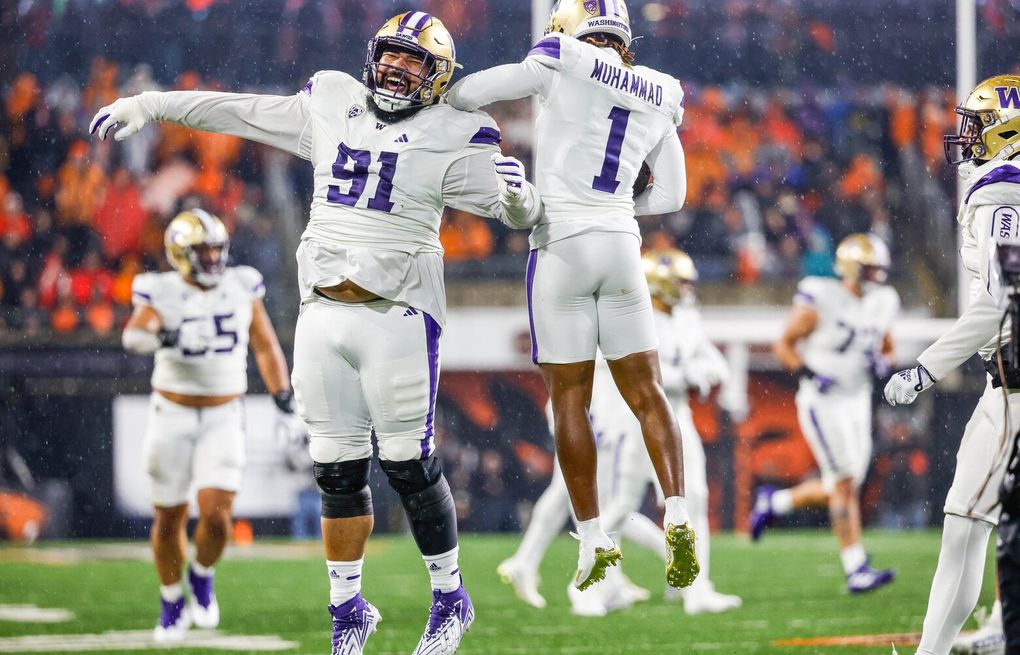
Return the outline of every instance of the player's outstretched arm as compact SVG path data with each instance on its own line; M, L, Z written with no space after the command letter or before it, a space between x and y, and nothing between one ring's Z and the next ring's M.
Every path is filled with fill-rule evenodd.
M537 189L525 179L524 165L514 158L501 156L496 148L485 148L453 161L444 178L443 189L444 201L448 206L475 214L495 218L511 228L522 229L533 227L542 216L543 206Z
M136 305L122 333L122 345L126 351L136 354L146 355L154 353L160 348L170 344L166 343L171 340L167 334L162 331L163 324L160 316L156 310L149 305Z
M311 137L308 129L310 117L307 94L302 92L291 96L283 96L194 91L173 91L169 92L147 92L134 96L119 99L98 111L90 124L90 133L104 140L117 124L122 127L113 135L118 142L135 133L147 124L154 121L170 121L195 129L231 135L269 145L305 159L310 159Z
M495 102L516 99L538 95L544 95L551 84L553 73L552 69L532 59L527 59L523 62L498 66L469 75L452 86L446 95L448 103L456 109L471 111Z
M678 211L684 204L687 190L685 156L679 137L674 129L670 129L663 138L652 151L646 161L649 165L653 182L634 199L636 216L663 214Z

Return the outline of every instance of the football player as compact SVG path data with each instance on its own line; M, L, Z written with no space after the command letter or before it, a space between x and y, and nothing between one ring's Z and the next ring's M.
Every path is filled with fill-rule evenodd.
M435 452L433 419L439 372L439 342L446 311L442 250L437 233L444 205L499 219L514 228L532 227L541 214L538 192L525 181L521 163L500 157L500 133L488 114L458 111L438 101L456 68L453 39L438 18L421 11L409 11L389 19L370 41L361 81L339 71L320 71L294 96L278 96L201 92L150 92L119 100L98 112L90 127L103 138L117 122L125 125L115 136L123 139L151 120L172 121L197 129L231 134L274 146L311 162L315 185L309 220L297 254L302 307L296 328L293 381L298 411L309 426L314 475L322 494L323 532L329 580L334 652L361 653L381 614L360 595L365 544L374 524L368 481L373 432L379 448L379 465L400 498L433 588L431 612L415 653L454 653L475 614L461 580L454 501Z
M219 608L213 588L213 572L231 532L231 507L242 478L245 457L243 396L247 389L247 350L250 345L263 380L280 413L277 429L289 437L306 429L294 413L287 365L263 303L265 288L260 272L248 266L227 267L229 242L226 228L216 216L198 208L176 215L165 231L165 253L175 271L139 274L132 284L134 310L122 334L123 347L131 353L154 355L151 401L145 439L146 465L154 510L151 541L161 594L161 613L153 635L158 642L181 639L192 623L201 628L215 628L219 621ZM196 488L199 517L194 536L196 556L187 568L191 602L186 606L182 585L189 492Z
M977 602L982 582L988 538L999 519L998 495L1009 456L1009 443L1020 419L1020 379L1016 370L1006 369L1007 391L1002 388L995 355L1009 340L1009 324L1000 332L1003 311L994 292L1000 285L995 239L1017 240L1020 198L1020 76L1002 75L981 82L955 111L962 117L959 132L945 137L946 157L967 181L958 212L963 241L960 257L971 276L969 304L951 329L920 355L914 366L894 374L885 387L885 397L891 405L910 403L976 353L981 356L989 373L985 389L964 431L957 458L956 472L944 506L945 518L939 560L933 579L918 655L946 655ZM1001 631L1001 611L996 603L991 623ZM992 645L1001 650L1002 639Z
M799 423L820 470L821 478L807 481L791 489L776 490L770 486L759 489L749 521L750 536L756 541L776 515L785 515L804 507L827 506L850 593L871 591L894 581L894 570L872 568L861 542L859 492L869 467L872 450L872 378L886 376L894 353L890 328L900 309L899 294L885 283L890 260L887 246L872 234L852 234L837 246L835 271L839 278L807 277L798 284L792 312L784 332L772 349L781 366L801 377L796 402Z
M664 388L683 427L685 469L688 506L697 537L696 546L702 572L693 585L680 591L687 614L724 612L741 606L741 598L717 592L708 578L708 490L704 450L693 421L688 394L693 389L706 396L711 388L727 381L729 373L726 361L705 335L693 288L698 275L690 256L678 249L647 252L642 260L654 310ZM596 368L590 416L597 439L599 488L605 511L602 518L607 530L616 531L666 559L662 530L638 511L650 484L661 497L653 467L642 442L640 426L616 388L608 369L600 363ZM551 484L536 504L533 517L516 553L497 568L503 580L513 586L519 598L538 608L546 605L537 588L537 569L548 545L569 514L568 494L558 469ZM634 586L623 576L614 576L595 588L599 593L570 594L575 615L599 615L649 597L647 591Z
M683 90L674 78L646 67L634 66L628 12L624 1L561 0L554 6L546 36L534 45L521 63L496 67L465 78L448 93L451 105L468 111L495 101L538 95L543 107L537 118L536 178L546 213L532 233L527 282L534 362L540 366L553 402L556 449L578 522L580 545L576 585L582 589L601 579L622 554L600 524L596 471L596 448L588 414L597 349L605 356L620 391L639 420L644 439L666 498L665 535L669 557L667 583L680 588L691 584L699 571L684 493L682 444L677 423L661 385L652 308L640 261L640 236L635 215L658 214L679 210L687 194L684 155L677 132L683 113ZM645 161L655 182L635 197L631 190Z

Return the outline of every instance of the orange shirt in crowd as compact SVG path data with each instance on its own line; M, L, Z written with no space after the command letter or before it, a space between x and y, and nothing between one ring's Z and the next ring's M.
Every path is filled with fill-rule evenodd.
M492 253L493 245L493 236L485 220L471 214L456 210L449 210L447 217L440 229L440 240L445 252L445 258L449 261L483 259Z

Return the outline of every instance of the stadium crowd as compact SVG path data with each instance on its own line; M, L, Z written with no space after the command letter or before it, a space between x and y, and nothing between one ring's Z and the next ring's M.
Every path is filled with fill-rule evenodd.
M228 137L161 125L121 145L86 141L85 126L95 110L119 96L159 88L245 90L291 94L316 67L338 67L356 73L363 54L357 35L393 8L383 3L256 2L241 13L226 3L207 0L94 3L85 0L60 4L30 3L19 17L24 39L16 45L20 71L4 83L0 134L0 326L24 332L114 332L128 310L131 277L138 271L164 268L160 237L167 220L180 208L199 204L222 216L233 233L232 259L258 267L271 280L285 272L277 224L268 210L265 149ZM954 125L953 98L949 89L851 83L834 74L832 87L820 88L777 65L774 75L692 48L693 61L652 62L684 80L688 99L682 138L687 153L688 204L679 212L642 221L648 246L678 245L695 255L705 277L748 285L771 279L785 280L830 270L833 244L850 232L869 230L891 240L900 186L898 151L915 148L935 173L941 176L941 135ZM665 42L694 41L691 31L703 26L713 53L722 41L743 58L760 45L764 61L813 61L830 72L839 69L833 59L845 51L838 18L809 3L768 3L743 0L719 6L690 2L634 3L641 14L638 31ZM480 217L450 210L440 232L451 276L519 276L528 239ZM503 19L509 34L498 58L527 47L527 11L485 5L492 11L467 11L459 2L428 0L425 8L442 16L457 36L460 58L474 68L494 63L491 46ZM530 104L517 102L493 110L503 132L504 150L526 160L530 157ZM820 17L795 45L779 39L773 28L797 16L799 10ZM255 57L250 48L266 43L260 30L275 21L283 24L268 57ZM310 183L290 161L288 181L306 208ZM125 37L107 44L88 40L90 28ZM222 48L194 47L215 34L235 41ZM659 58L667 48L645 48ZM266 65L240 65L239 57ZM161 48L146 47L156 37Z

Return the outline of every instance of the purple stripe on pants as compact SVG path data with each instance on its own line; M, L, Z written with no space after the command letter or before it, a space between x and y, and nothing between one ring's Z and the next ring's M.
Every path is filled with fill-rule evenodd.
M533 285L537 260L537 250L530 250L526 276L527 300L529 316L529 324L532 346L532 360L534 364L538 364L537 358L538 356L537 337L535 327L533 308Z
M832 471L838 473L839 471L828 444L821 429L814 409L813 408L809 410L809 414L812 424L815 429L824 453Z
M434 418L439 376L439 343L442 330L438 324L428 313L422 312L424 319L427 352L429 372L429 384L430 388L429 405L425 426L424 437L421 441L421 459L426 459L431 453L430 442L434 434Z

